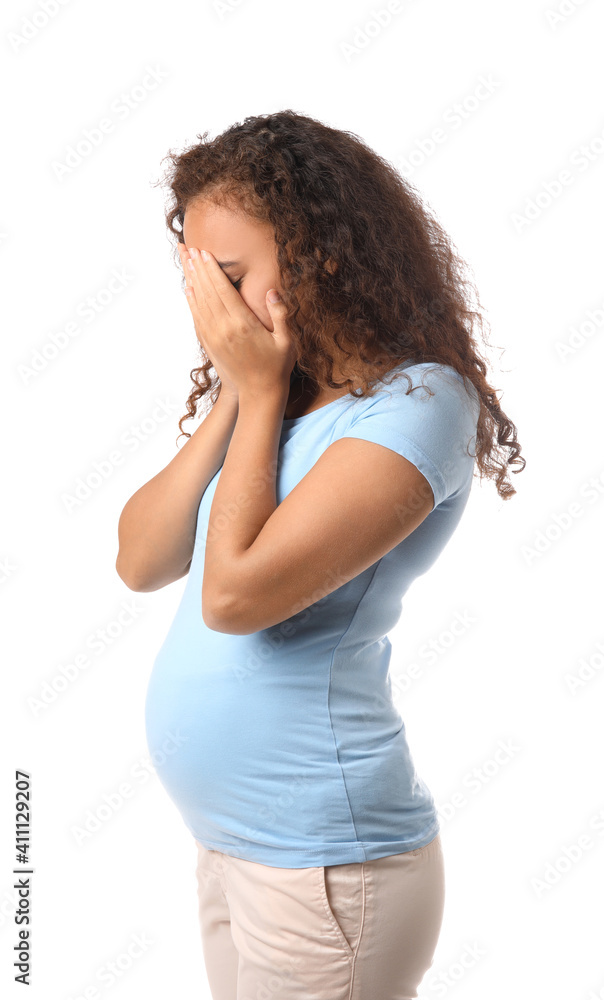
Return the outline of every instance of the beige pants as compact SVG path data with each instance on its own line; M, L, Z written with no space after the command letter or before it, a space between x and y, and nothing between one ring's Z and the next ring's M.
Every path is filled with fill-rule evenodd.
M203 955L213 1000L379 1000L411 1000L432 962L442 923L445 882L441 842L439 835L420 849L359 863L297 869L272 867L232 857L198 844L197 880Z

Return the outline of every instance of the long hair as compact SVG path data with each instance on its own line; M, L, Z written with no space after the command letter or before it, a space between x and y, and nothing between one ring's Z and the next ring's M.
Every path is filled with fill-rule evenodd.
M166 225L174 241L174 261L180 264L178 256L187 205L199 199L240 208L273 228L287 320L297 351L296 373L311 376L321 389L339 389L353 381L334 382L334 342L359 375L357 395L372 396L390 370L407 359L449 365L474 386L480 402L475 449L476 466L481 476L495 479L498 493L504 500L517 493L507 477L509 465L525 467L514 424L502 410L494 390L487 380L487 364L477 349L476 327L484 341L484 323L478 294L454 245L417 191L390 163L371 149L359 137L288 109L271 114L247 117L210 140L206 131L186 150L167 154L168 167L161 182L167 184L171 197L166 209ZM220 391L220 381L200 344L203 363L189 373L194 384L178 427L188 437L181 424L196 415L198 401L207 394L213 406Z

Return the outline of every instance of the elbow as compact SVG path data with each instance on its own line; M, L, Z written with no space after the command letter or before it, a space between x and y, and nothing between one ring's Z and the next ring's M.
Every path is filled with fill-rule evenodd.
M123 566L118 555L115 566L116 572L124 584L132 591L141 593L150 592L158 588L149 581L144 579L139 576L129 568Z
M250 634L256 630L244 620L241 603L232 597L210 598L204 594L202 586L202 604L201 611L204 624L213 631L234 635L243 635Z
M122 564L118 555L115 565L116 572L122 581L130 590L137 591L137 586L134 585L135 581L130 573Z
M161 568L148 566L144 569L126 565L118 555L115 566L118 575L128 588L135 592L148 593L157 591L180 579L189 572L192 560L191 558L184 567L177 569L166 567Z

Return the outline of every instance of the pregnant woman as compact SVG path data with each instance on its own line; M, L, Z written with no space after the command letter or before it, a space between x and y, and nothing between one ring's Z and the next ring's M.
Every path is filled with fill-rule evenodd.
M461 519L477 467L505 499L514 494L506 466L524 464L514 425L501 410L472 333L477 314L468 301L462 263L439 225L395 169L353 135L289 110L251 118L170 157L168 226L180 254L187 298L202 354L180 429L205 396L205 417L170 463L128 500L119 520L118 574L133 591L154 591L188 575L178 610L152 667L145 708L148 745L153 753L176 731L179 743L157 773L196 843L201 940L213 1000L407 1000L414 997L435 953L444 907L444 867L435 800L414 767L403 721L392 699L389 633L400 619L403 594L435 562Z

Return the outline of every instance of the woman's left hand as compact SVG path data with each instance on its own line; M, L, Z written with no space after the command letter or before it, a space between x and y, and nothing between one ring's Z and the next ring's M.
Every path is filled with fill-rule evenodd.
M274 328L273 332L268 330L244 301L210 252L205 260L197 248L189 248L189 259L184 265L189 272L192 289L186 290L190 307L197 310L203 335L204 347L210 359L239 391L268 392L280 389L287 398L291 374L296 358L295 347L284 318L288 310L281 299L272 303L267 296L266 303Z

